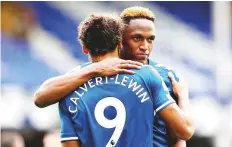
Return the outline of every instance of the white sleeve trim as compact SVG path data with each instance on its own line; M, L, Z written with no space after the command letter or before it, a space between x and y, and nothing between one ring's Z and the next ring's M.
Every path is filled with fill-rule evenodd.
M74 140L78 140L80 138L76 137L68 137L66 138L61 138L61 142L62 141Z
M157 112L161 109L172 103L176 102L174 101L170 101L170 100L166 102L156 109L156 113Z

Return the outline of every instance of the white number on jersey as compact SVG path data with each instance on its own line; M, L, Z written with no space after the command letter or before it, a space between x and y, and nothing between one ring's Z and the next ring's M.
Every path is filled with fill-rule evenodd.
M114 97L108 97L101 99L96 105L94 113L97 121L102 127L107 128L115 128L115 129L110 139L106 145L106 147L111 147L116 145L119 138L120 137L124 127L126 118L126 112L124 104L118 99ZM107 119L104 115L104 110L109 106L111 106L115 108L117 114L115 118L111 120Z

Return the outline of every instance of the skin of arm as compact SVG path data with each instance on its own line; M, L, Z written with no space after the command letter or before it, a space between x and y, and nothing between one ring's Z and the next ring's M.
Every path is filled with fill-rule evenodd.
M128 69L134 68L139 69L142 64L138 62L129 60L124 60L117 58L109 58L97 63L93 63L81 69L79 69L69 74L66 74L59 76L51 78L45 81L35 93L34 96L34 102L37 107L43 108L58 102L59 101L71 92L95 76L101 75L102 76L109 76L114 75L120 73L124 73L133 74L135 73L131 70Z
M188 89L186 85L185 86L181 79L179 82L176 81L173 75L174 74L168 73L169 77L172 83L174 93L178 98L178 107L176 104L172 104L167 107L160 112L160 115L163 119L168 125L170 129L170 134L177 137L177 141L174 145L174 147L185 147L186 145L185 139L186 140L190 139L194 132L194 126L193 121L188 112L189 107L190 103L189 102Z
M173 103L174 104L171 104L159 112L161 117L166 123L176 136L180 139L185 140L189 140L192 136L194 132L194 129L193 120L178 107L177 104Z
M184 83L181 79L179 80L181 81L177 82L173 74L170 72L169 74L168 72L168 77L170 78L172 85L174 93L178 98L178 105L182 111L185 111L183 112L188 113L188 110L190 106L189 98L189 94L187 85L185 84ZM186 141L182 140L177 138L175 143L174 143L173 147L186 147Z
M152 93L154 97L154 105L157 112L156 112L171 130L173 131L174 135L180 139L185 140L189 140L192 136L195 130L192 118L191 119L190 115L182 111L179 106L175 103L174 102L173 104L174 100L170 95L168 89L158 72L152 66L148 66L151 70L155 77L151 77L151 83L150 81ZM165 102L165 103L157 108L158 105L155 104L160 104L161 101ZM167 103L172 103L170 104Z
M52 78L49 79L44 82L39 89L35 92L34 97L34 102L37 107L43 108L48 106L57 102L70 93L76 89L76 87L80 86L84 83L88 81L90 79L97 73L95 68L90 68L95 65L91 65L82 69L81 71L79 70L72 73L59 76Z
M72 141L68 141L62 142L62 147L81 147L81 145L79 141L77 140L70 140Z
M176 143L172 146L174 147L186 147L186 141L185 140L177 139Z

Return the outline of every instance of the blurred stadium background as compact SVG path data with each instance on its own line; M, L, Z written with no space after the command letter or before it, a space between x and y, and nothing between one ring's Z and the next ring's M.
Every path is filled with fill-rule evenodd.
M232 30L232 2L132 2L65 2L49 2L1 2L1 100L0 104L1 116L1 147L39 147L59 147L59 120L57 110L57 104L44 109L35 108L32 97L34 92L43 81L53 76L56 76L64 73L78 65L88 60L87 56L83 55L77 38L77 26L89 13L96 12L115 12L119 14L125 7L137 5L150 8L155 14L157 18L156 24L157 32L157 36L151 58L174 69L178 74L182 75L189 85L190 95L192 106L192 113L194 117L196 125L196 131L194 136L188 143L188 147L232 147Z

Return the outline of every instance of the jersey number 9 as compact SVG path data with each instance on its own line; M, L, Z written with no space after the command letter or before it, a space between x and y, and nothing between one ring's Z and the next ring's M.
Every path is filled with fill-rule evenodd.
M102 127L110 129L111 128L115 128L115 129L110 139L106 145L106 147L111 147L116 145L118 141L119 137L120 137L124 127L126 118L126 112L124 104L118 99L114 97L107 97L102 99L96 104L96 105L94 113L95 115L96 120ZM115 118L111 120L107 119L104 115L104 110L110 106L115 107L117 114Z

